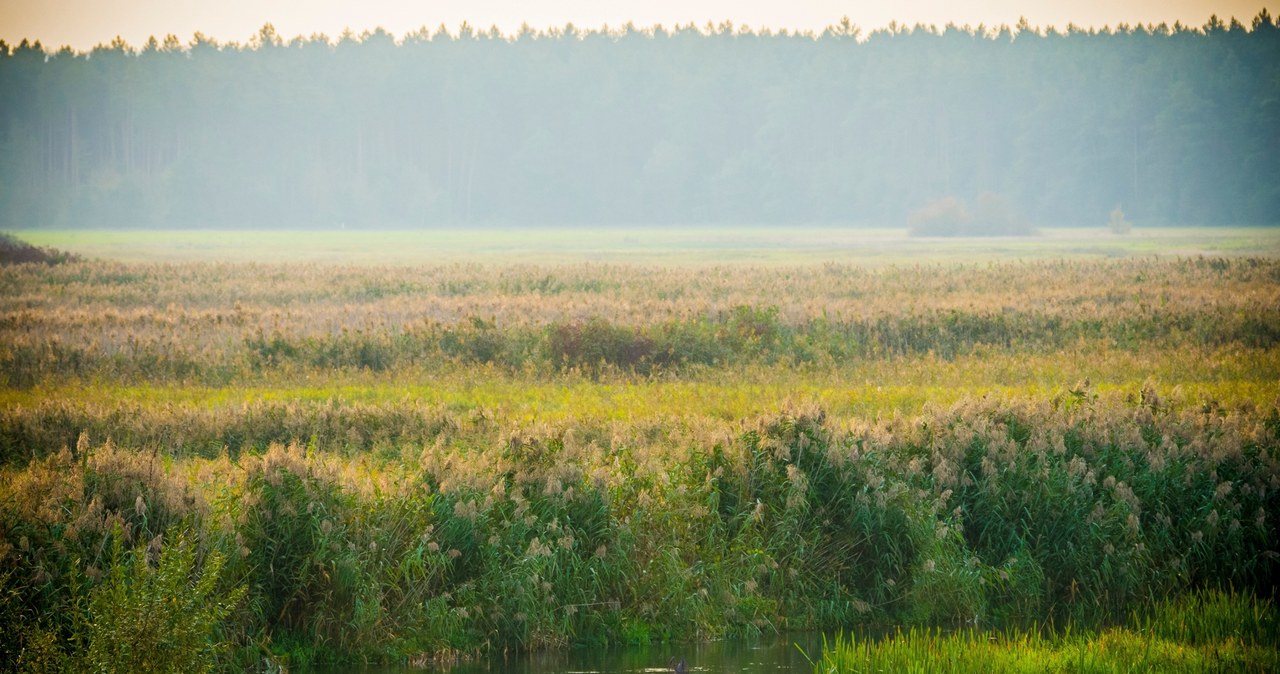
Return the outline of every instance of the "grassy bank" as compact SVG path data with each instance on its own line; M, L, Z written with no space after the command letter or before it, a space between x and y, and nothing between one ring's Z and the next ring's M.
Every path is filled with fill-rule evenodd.
M953 632L914 629L877 640L840 639L826 650L814 670L820 674L841 674L863 672L918 671L951 673L1084 672L1269 672L1280 666L1275 644L1280 640L1280 625L1272 602L1234 593L1206 592L1161 603L1147 614L1135 614L1124 626L1080 631L1010 630L1004 633L969 629Z

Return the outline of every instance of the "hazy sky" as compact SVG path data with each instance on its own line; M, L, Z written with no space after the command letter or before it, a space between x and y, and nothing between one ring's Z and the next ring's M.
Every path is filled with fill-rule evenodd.
M46 47L69 45L81 51L119 36L138 47L151 35L174 34L187 43L197 30L222 42L246 40L268 21L286 38L320 32L335 37L348 27L357 33L380 26L399 37L424 25L433 28L443 23L453 31L464 20L480 28L496 25L505 32L514 32L524 21L539 29L572 22L579 27L619 26L630 20L639 26L731 21L740 26L819 30L847 15L866 30L882 27L894 19L901 23L1014 24L1024 15L1033 25L1065 27L1069 21L1082 26L1178 21L1199 27L1214 12L1225 19L1234 16L1246 24L1264 5L1265 0L911 0L873 2L865 0L473 0L0 0L0 38L14 44L25 37L42 40Z

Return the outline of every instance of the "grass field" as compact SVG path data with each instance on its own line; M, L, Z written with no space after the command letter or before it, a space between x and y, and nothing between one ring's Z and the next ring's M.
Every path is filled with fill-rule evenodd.
M295 231L127 230L28 230L15 233L35 245L56 247L94 258L136 262L183 262L216 260L242 262L326 262L348 264L446 264L463 262L555 264L577 263L686 264L745 263L775 265L840 262L874 265L916 262L981 262L1016 259L1101 259L1137 256L1197 256L1280 255L1280 229L1263 227L1205 228L1138 228L1128 235L1116 235L1104 228L1045 229L1036 237L968 239L912 238L902 229L811 226L784 228L695 227L510 229L493 227L451 229L299 232Z
M29 242L80 252L88 261L0 266L0 632L0 671L134 669L147 661L235 670L333 660L441 661L473 653L752 634L789 628L1071 624L1116 643L1155 643L1101 629L1230 587L1273 616L1280 507L1280 239L1271 229L1140 230L1127 238L1077 229L997 242L911 240L894 231L824 230L691 230L416 232L23 232ZM1090 641L1041 642L1022 650L1031 664L1092 655ZM1157 649L1191 648L1192 636L1164 635ZM911 642L903 654L970 647ZM1245 670L1275 664L1240 647Z

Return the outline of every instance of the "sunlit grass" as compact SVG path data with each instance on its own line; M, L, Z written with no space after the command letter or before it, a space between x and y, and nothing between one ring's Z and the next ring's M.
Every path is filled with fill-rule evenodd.
M393 373L304 371L287 377L270 375L231 386L168 384L127 385L103 380L62 385L53 382L30 389L0 389L0 404L29 406L44 400L60 400L68 403L231 406L258 401L317 403L332 401L378 403L414 402L459 412L485 410L507 421L563 421L568 419L637 420L702 417L736 419L758 416L789 405L818 406L836 418L919 413L927 403L944 406L969 397L1051 397L1088 378L1098 394L1134 395L1146 384L1157 385L1191 405L1203 402L1270 404L1280 397L1280 351L1229 349L1213 353L1191 348L1169 350L1158 359L1123 350L1029 354L988 354L946 359L927 357L871 360L831 370L768 366L723 368L675 378L658 377L554 375L550 377L486 368L453 366L439 370Z

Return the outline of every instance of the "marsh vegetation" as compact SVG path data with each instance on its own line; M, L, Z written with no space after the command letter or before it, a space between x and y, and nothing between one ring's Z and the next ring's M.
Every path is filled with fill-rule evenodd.
M267 24L245 45L169 35L135 48L119 39L86 52L0 41L0 226L25 230L0 239L0 672L280 671L319 663L390 662L421 667L510 653L839 629L902 634L876 643L840 640L822 655L823 672L960 662L958 670L1146 667L1274 669L1280 445L1280 106L1280 30L1265 9L1250 20L1084 28L896 25L864 33L848 19L818 34L730 25L523 29L513 36L469 27L289 38Z
M1280 463L1280 263L1272 258L1162 258L909 264L669 265L495 263L415 266L177 262L151 264L77 260L0 266L0 588L1 659L7 669L133 667L109 659L125 639L141 661L228 669L362 659L432 664L481 653L873 626L1009 629L1044 622L1100 629L1229 587L1272 624Z

